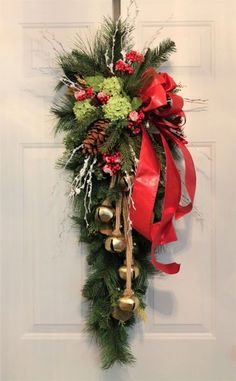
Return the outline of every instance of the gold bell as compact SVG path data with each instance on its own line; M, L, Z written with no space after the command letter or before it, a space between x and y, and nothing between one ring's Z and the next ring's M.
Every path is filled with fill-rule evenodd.
M119 186L120 185L123 191L128 191L133 183L134 179L134 176L132 175L126 175L122 177L121 178L119 182Z
M124 251L126 247L126 242L124 236L109 236L105 241L105 249L108 251L112 252L116 252L120 253Z
M133 313L128 311L122 311L119 307L115 307L111 315L114 319L121 321L123 321L123 322L128 320L132 317Z
M134 295L132 296L123 296L119 298L118 305L120 309L120 310L124 311L128 311L130 312L134 311L138 308L139 304L139 299Z
M115 215L115 211L112 207L103 205L100 205L96 210L95 215L95 219L100 222L107 223L111 221L114 217Z
M132 265L131 268L131 278L132 280L136 279L139 276L140 272L139 267L135 265ZM121 279L126 280L127 276L127 267L128 266L124 265L122 266L118 269L119 275Z

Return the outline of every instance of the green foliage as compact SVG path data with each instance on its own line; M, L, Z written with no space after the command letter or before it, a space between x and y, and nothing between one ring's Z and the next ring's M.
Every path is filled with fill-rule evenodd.
M109 311L109 301L104 300L99 298L100 299L90 306L90 311L87 322L87 330L93 337L100 348L101 352L101 356L102 368L107 369L117 362L121 365L134 363L135 360L133 355L131 354L130 347L128 342L128 338L127 327L114 319L110 318L106 319L107 313ZM132 323L130 321L129 325Z
M166 62L171 54L176 51L176 47L174 42L170 39L166 39L160 43L158 47L154 48L155 49L148 48L144 56L144 61L141 65L137 65L135 71L133 75L129 77L125 84L125 91L132 96L136 96L138 89L140 89L143 84L142 79L142 75L147 68L150 67L157 69L164 63Z
M73 108L74 113L79 123L82 123L84 119L85 119L91 114L95 113L96 111L96 107L92 105L88 99L78 102L76 102Z
M74 97L69 96L71 97L64 97L59 99L51 108L51 112L56 116L57 120L57 124L55 128L55 132L57 133L61 131L68 131L74 128L75 128L76 124L77 124L74 113L73 114L73 109L75 101Z
M109 60L109 64L115 63L117 61L122 58L121 51L128 51L132 48L133 44L133 40L132 36L133 26L126 21L119 20L116 22L109 18L104 20L103 28L101 34L101 40L106 48L107 53ZM114 65L113 68L114 70Z
M82 169L87 154L79 148L96 120L108 120L109 124L105 131L105 140L97 156L98 164L94 169L92 180L91 211L87 215L88 227L85 222L84 189L74 199L74 211L73 222L80 230L80 240L88 245L87 262L89 267L88 276L82 291L89 304L89 309L86 322L86 329L96 341L101 350L102 367L106 369L115 363L124 364L130 364L134 362L128 341L128 332L137 319L136 315L126 322L120 322L112 317L112 313L117 302L125 287L125 282L118 276L118 268L124 264L124 254L111 253L105 250L104 243L106 236L100 233L101 225L95 221L95 210L107 198L115 208L115 201L120 197L121 187L118 182L110 189L110 176L102 171L102 153L108 152L112 154L118 150L121 154L121 172L133 173L135 168L134 155L139 158L141 143L141 135L131 136L127 127L128 123L127 117L130 110L138 110L141 105L138 91L142 83L141 77L146 68L150 66L157 68L168 59L171 52L175 51L175 44L169 39L163 41L156 49L148 49L145 54L145 59L143 63L133 65L135 70L131 76L121 73L119 78L113 76L114 65L116 61L123 58L121 52L128 51L132 48L132 42L131 33L133 28L126 21L105 19L102 27L96 35L93 41L77 38L75 47L71 53L62 54L57 61L62 69L65 76L73 82L79 82L78 76L82 78L81 86L92 86L95 92L102 90L111 97L107 103L102 106L98 99L92 96L87 100L76 102L74 96L65 94L56 101L51 110L57 119L56 132L65 132L64 141L66 152L58 164L71 171L71 183ZM155 272L149 258L150 248L150 242L133 229L134 253L135 262L140 269L140 274L132 283L132 287L140 302L141 307L145 308L145 295L149 277ZM151 131L150 136L161 164L161 179L155 206L155 220L160 219L164 194L165 166L165 158L161 142L155 140ZM55 89L61 93L64 85L60 82ZM170 144L172 152L176 152L176 147Z
M123 87L123 82L120 78L114 77L108 77L110 78L106 78L100 85L100 89L98 89L102 91L106 94L111 96L112 95L120 95L121 92Z
M106 134L107 132L107 137L101 149L101 151L102 153L111 152L115 149L115 147L119 145L120 139L121 139L122 131L125 125L126 124L121 121L116 121L110 123L108 128L107 129Z
M80 120L80 124L75 118L73 119L74 123L71 127L70 131L66 130L64 131L68 131L67 135L66 135L64 140L65 146L68 151L72 151L75 147L77 147L82 144L83 141L86 135L91 124L97 120L101 117L101 111L99 108L95 108L91 113L86 114L84 118Z
M105 118L109 120L114 121L127 118L128 114L132 109L131 105L129 101L126 97L116 95L112 97L111 97L108 101L103 107L104 114Z
M132 100L131 104L132 110L135 110L139 108L142 104L142 102L140 98L138 97L134 97Z
M128 142L130 148L130 152L131 152L131 148L132 149L137 159L138 158L139 158L141 146L141 136L139 135L135 135L137 136L127 136Z
M105 18L102 28L97 33L93 42L77 37L76 48L72 53L70 57L66 56L65 61L72 58L72 62L68 62L66 68L68 73L72 73L72 75L76 72L85 75L91 75L102 74L106 76L110 73L107 65L111 64L121 58L121 49L129 50L132 46L131 41L131 34L133 27L128 25L127 22L119 20L118 22L115 22L111 19ZM65 64L62 69L65 71Z
M107 193L107 198L108 198L110 202L114 204L116 200L117 201L120 197L120 195L122 190L121 185L120 187L118 183L114 188L109 189Z
M104 77L100 75L95 75L97 76L86 76L85 79L86 83L88 86L92 86L95 92L97 92L99 91L104 80Z
M107 195L112 203L120 194L121 189L117 183L114 189L108 191L108 183L106 179L98 180L94 179L94 185L92 201L92 208L93 212L90 217L89 230L87 227L83 218L84 215L83 194L76 198L74 207L75 213L73 218L74 222L80 226L80 240L88 244L89 252L87 256L87 261L89 265L89 269L88 276L82 291L83 295L90 303L89 309L86 321L86 330L90 333L97 343L101 351L102 368L108 368L116 362L123 364L129 364L134 362L134 358L131 353L128 341L128 329L135 323L136 317L124 323L118 321L111 317L114 306L125 287L125 283L118 275L118 268L123 265L124 259L124 254L115 254L108 252L104 249L104 237L96 228L94 221L94 214L96 206L100 205ZM149 260L148 255L150 248L150 242L148 241L137 232L133 230L134 244L134 254L137 264L140 268L140 275L133 283L133 287L134 291L140 299L140 305L145 306L143 298L145 294L147 286L148 276L154 274L154 269Z
M154 49L148 49L145 55L145 59L143 64L142 65L141 70L143 70L147 68L148 67L153 67L158 69L161 65L167 61L172 53L176 51L176 47L174 42L170 39L166 39L159 44L159 46Z
M135 321L135 317L126 323L122 323L112 318L111 316L114 304L117 300L125 286L124 281L118 277L118 269L123 263L124 259L123 255L109 253L104 250L103 239L95 238L89 245L89 254L87 258L90 268L88 277L83 289L83 296L90 300L90 306L87 318L87 329L92 335L101 349L101 358L103 367L108 368L116 362L123 364L129 364L135 361L133 356L132 356L128 342L128 328L133 325ZM139 297L141 301L141 305L146 305L142 299L146 291L148 276L155 272L147 257L151 244L147 241L136 232L134 232L135 246L135 257L140 268L140 276L134 281L133 286L134 291ZM86 228L81 227L82 235L87 235L84 231Z
M75 81L75 75L78 74L83 75L81 76L95 75L100 72L99 67L87 53L77 49L74 49L71 53L65 54L60 56L58 62L59 66L60 66L67 77L73 81L74 79Z
M134 164L130 150L128 137L124 134L120 143L119 148L121 154L122 160L121 158L121 163L122 169L124 172L131 173L134 167Z

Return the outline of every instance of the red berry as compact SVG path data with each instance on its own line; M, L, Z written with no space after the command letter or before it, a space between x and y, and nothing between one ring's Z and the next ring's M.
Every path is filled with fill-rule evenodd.
M88 87L86 90L86 94L89 98L90 97L94 95L93 87Z
M136 53L138 52L133 50L127 53L126 54L126 60L133 62L137 62L140 63L144 62L144 56L142 54Z

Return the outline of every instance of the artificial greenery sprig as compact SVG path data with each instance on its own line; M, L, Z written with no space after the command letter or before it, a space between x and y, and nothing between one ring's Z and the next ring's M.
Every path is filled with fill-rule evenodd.
M56 90L61 94L52 107L52 112L57 117L56 133L63 133L66 151L59 164L72 172L72 190L74 206L73 222L78 226L80 241L87 243L88 249L87 262L89 266L88 277L82 291L90 306L86 320L86 329L94 338L101 350L101 359L103 368L108 368L116 362L122 364L132 364L134 360L128 341L128 330L143 313L145 306L145 296L149 276L154 273L154 268L149 260L150 242L135 230L132 231L134 260L139 269L139 276L133 280L132 288L139 301L139 307L129 320L124 321L113 318L113 311L118 305L118 298L125 288L125 281L119 277L118 269L124 264L124 254L110 253L104 247L105 236L101 231L101 227L94 217L97 208L106 198L114 209L122 191L119 180L110 188L111 176L115 174L124 175L135 175L141 144L141 129L145 124L145 116L141 108L142 102L138 91L143 83L143 74L150 65L156 69L175 51L175 43L168 39L153 49L149 48L143 55L132 50L132 35L133 27L126 21L105 19L102 27L92 41L77 38L75 47L72 52L60 55L58 62L63 72L62 79L56 86ZM155 140L155 149L161 163L161 176L164 177L165 161L162 144ZM161 185L155 205L155 219L160 219L164 190ZM98 152L90 158L88 152ZM125 223L121 218L121 229Z

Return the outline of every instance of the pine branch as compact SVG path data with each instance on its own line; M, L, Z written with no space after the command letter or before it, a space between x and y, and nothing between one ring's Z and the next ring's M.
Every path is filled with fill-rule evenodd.
M142 79L142 75L147 68L150 67L157 69L165 62L166 62L171 54L176 51L176 47L174 42L170 39L166 39L159 44L159 46L154 49L148 48L146 52L144 57L144 61L141 65L137 65L135 71L132 76L129 77L125 84L125 90L132 96L136 96L137 92L143 85Z
M73 112L73 108L75 101L74 97L66 97L64 96L58 100L53 105L51 108L51 113L53 113L58 119L57 124L55 128L55 133L57 133L61 131L68 131L74 128L76 124L75 116Z
M128 321L123 323L111 317L113 311L114 305L117 301L125 286L124 282L118 275L118 269L123 263L123 256L108 254L104 249L104 236L94 229L91 237L83 218L84 214L84 204L83 200L84 194L76 198L75 205L75 215L73 219L80 227L80 236L82 240L89 243L89 252L87 259L90 268L87 280L83 288L83 296L90 301L90 306L86 322L86 329L94 338L100 348L102 365L103 369L107 369L117 362L122 365L129 364L133 364L135 360L131 353L128 341L128 328L134 324L135 320L134 316ZM153 268L148 259L148 254L150 250L150 243L137 232L133 230L134 242L134 255L140 268L140 276L133 283L133 287L135 294L139 297L141 306L146 307L143 298L146 291L148 274L153 274ZM109 183L106 179L99 181L94 178L92 202L92 208L93 212L90 216L90 224L94 225L94 212L96 208L107 195ZM116 191L119 191L119 185L115 185Z
M124 127L123 123L118 121L116 122L110 123L106 131L106 135L107 135L106 139L102 147L101 146L101 151L102 153L111 152L119 142L121 138L122 131Z
M82 119L81 119L79 123L76 119L73 124L72 126L71 124L71 129L67 134L65 137L64 142L67 150L71 151L72 150L82 144L87 134L89 128L94 122L100 118L101 114L101 110L97 108L88 114Z
M66 55L63 55L59 57L59 65L62 69L67 77L73 81L76 79L74 75L79 74L83 76L91 75L95 75L99 70L99 65L98 65L94 62L93 58L88 55L87 53L77 49L74 49L72 52Z
M107 369L115 363L126 364L132 364L134 360L128 341L128 328L133 326L136 318L134 313L130 320L123 322L117 320L111 316L125 287L125 281L119 277L119 267L124 264L124 255L108 253L104 247L105 236L100 232L101 224L95 220L95 210L107 197L113 207L121 191L119 184L115 184L114 188L109 189L110 179L102 170L102 162L98 161L99 164L93 172L92 180L91 210L87 215L88 227L84 221L85 209L85 190L74 197L74 224L80 228L80 241L88 243L89 251L87 261L89 268L88 277L83 288L83 295L89 302L90 306L86 323L87 330L92 334L100 348L103 368ZM103 26L96 35L94 40L83 40L78 37L75 48L71 53L60 55L59 64L67 77L72 81L77 81L76 76L86 77L100 75L107 78L112 75L115 62L121 58L124 51L130 50L132 46L131 32L133 27L120 20L116 22L110 19L105 19ZM75 148L81 145L91 125L98 119L104 119L102 107L95 95L91 102L96 107L78 122L73 111L75 100L74 96L64 96L53 105L52 112L58 119L56 132L62 131L66 133L64 140L66 151L60 165L65 164ZM141 142L141 136L130 137L127 128L127 120L121 120L110 123L106 130L106 139L101 152L112 152L118 149L121 153L121 161L122 171L130 173L134 168L134 154L139 157ZM132 98L137 97L138 91L141 85L141 74L150 66L157 68L168 59L169 55L175 50L175 45L171 40L167 39L154 49L148 49L145 55L145 61L141 64L134 64L135 72L126 78L122 95ZM154 274L154 268L149 260L150 242L133 229L134 253L134 258L140 269L140 274L132 283L132 288L139 299L141 307L145 308L145 295L148 282L148 276ZM83 165L85 156L81 150L77 150L67 165L72 174L72 182L79 173ZM150 132L151 138L158 157L161 163L161 180L164 180L165 159L161 143L155 140ZM160 218L162 210L162 202L164 194L164 187L160 184L155 204L155 212L156 218ZM63 86L61 82L56 87L57 92ZM94 88L95 93L99 91L99 83ZM110 227L114 229L114 223L110 222ZM173 145L172 152L177 151ZM133 107L137 110L140 105ZM121 224L125 222L121 219Z
M131 354L130 347L128 343L128 337L127 328L123 325L118 323L111 320L109 329L105 329L99 339L98 343L101 349L101 353L102 367L106 369L110 368L117 361L120 365L124 365L128 364L131 365L135 363L135 357Z
M130 152L129 141L126 135L124 135L120 144L119 148L121 155L121 163L122 169L124 172L131 173L134 168L134 163Z
M168 38L168 39L162 41L159 45L159 46L154 49L148 49L145 55L145 59L144 64L141 69L142 71L146 69L147 67L151 66L157 69L164 63L168 60L170 55L174 52L176 51L176 47L175 42Z
M109 18L105 18L102 28L97 33L94 40L84 39L77 35L76 48L73 52L73 59L70 63L67 56L63 63L63 70L67 70L68 73L75 73L76 71L83 75L94 75L100 73L107 75L111 75L107 64L113 64L122 57L121 51L131 49L132 43L131 33L134 28L125 21L120 21L116 22Z
M128 137L128 143L131 148L132 148L137 159L138 159L140 154L141 144L142 140L141 135L137 135L135 136L131 136L133 137L128 136L127 139Z
M130 51L133 45L132 36L133 26L128 24L127 21L120 21L122 20L115 21L109 18L105 18L103 28L101 34L102 38L107 49L107 54L109 59L109 63L113 64L120 59L122 59L122 51ZM114 70L114 65L113 68Z

